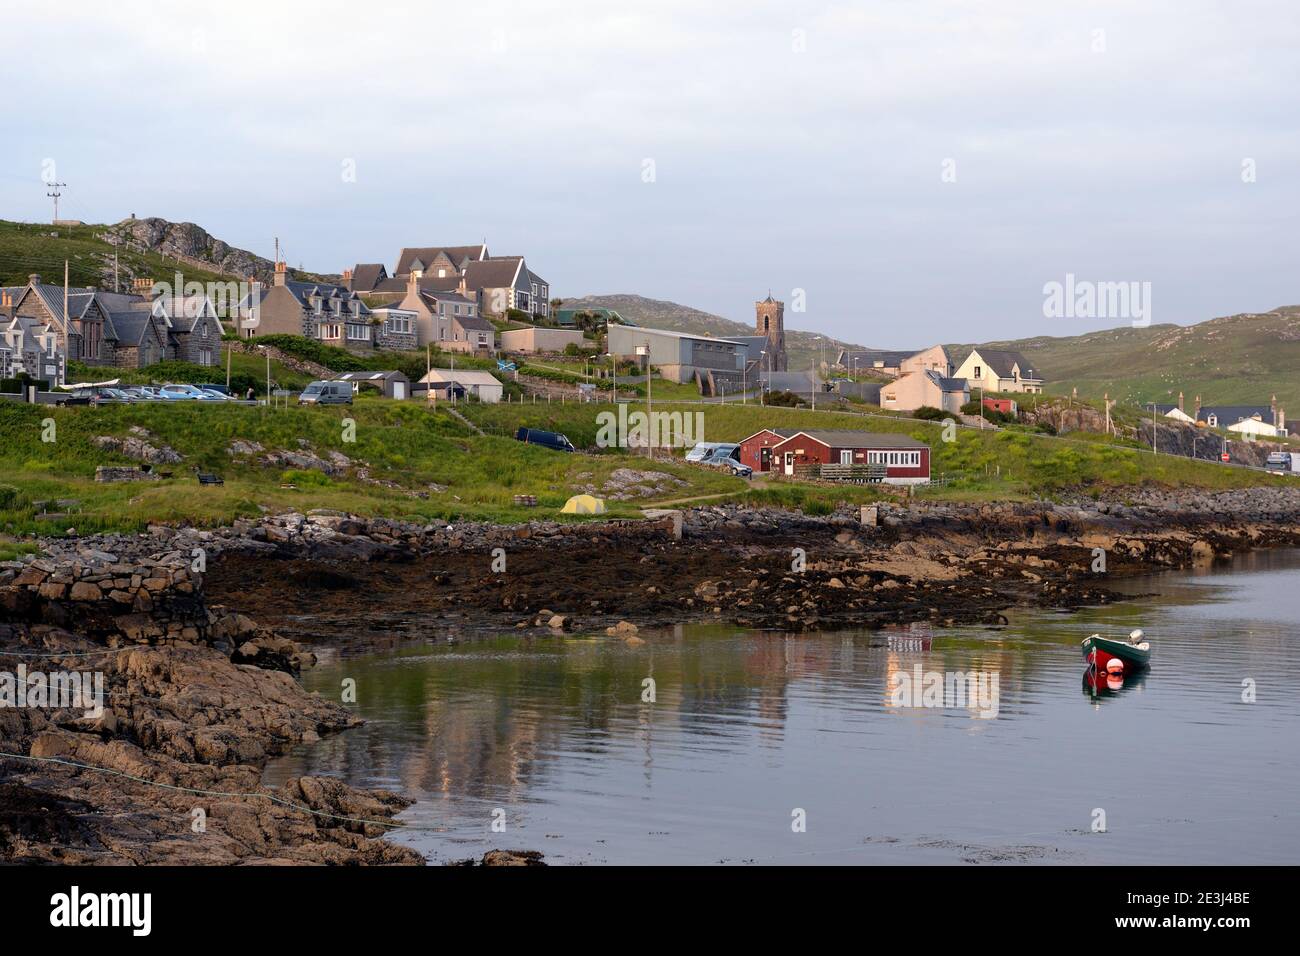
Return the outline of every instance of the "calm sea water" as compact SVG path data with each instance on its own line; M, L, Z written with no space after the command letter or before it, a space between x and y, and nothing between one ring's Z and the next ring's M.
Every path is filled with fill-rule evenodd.
M936 628L794 635L698 625L644 633L641 647L601 635L531 638L509 635L454 645L407 645L400 651L329 658L303 678L308 687L337 699L342 680L354 678L366 726L291 753L266 769L268 784L307 772L395 790L417 800L393 836L437 861L466 858L496 847L540 849L551 864L938 863L1297 863L1300 851L1300 552L1259 552L1210 571L1130 580L1125 589L1154 596L1076 613L1021 612L1005 628ZM997 675L996 716L969 706L901 707L890 691L919 666L925 672L980 671ZM1094 631L1120 636L1142 627L1154 646L1151 670L1097 689L1085 683L1078 641ZM655 702L642 701L646 677L655 680ZM1243 702L1243 681L1254 682L1256 702ZM1107 832L1093 832L1102 810Z

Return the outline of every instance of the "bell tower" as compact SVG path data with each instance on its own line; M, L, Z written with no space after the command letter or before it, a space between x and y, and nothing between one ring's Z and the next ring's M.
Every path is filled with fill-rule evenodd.
M784 314L784 303L773 299L769 293L765 299L756 303L756 334L767 338L766 350L768 354L763 364L771 371L787 371L787 359L785 346L783 318Z

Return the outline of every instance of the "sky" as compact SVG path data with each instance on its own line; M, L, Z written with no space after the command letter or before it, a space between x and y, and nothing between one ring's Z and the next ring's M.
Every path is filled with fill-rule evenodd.
M61 1L58 12L32 2L6 9L7 51L0 64L7 119L0 157L0 218L47 222L52 210L43 176L64 182L60 216L109 223L132 214L195 222L226 242L271 257L277 236L290 264L325 273L379 260L392 269L400 247L487 242L491 254L522 254L560 297L623 292L666 299L746 322L767 292L787 302L786 324L885 349L1083 332L1141 321L1186 323L1300 302L1300 8L1291 0L1225 3L1191 0L810 3L749 0L420 3L158 3ZM1134 283L1129 308L1114 296L1074 310L1049 307L1050 283Z

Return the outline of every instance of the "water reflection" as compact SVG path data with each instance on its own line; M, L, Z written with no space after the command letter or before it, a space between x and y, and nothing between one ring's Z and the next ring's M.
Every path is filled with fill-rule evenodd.
M422 645L327 661L304 678L308 686L335 697L342 678L354 677L366 726L301 750L267 768L269 783L300 773L335 774L355 783L399 790L419 800L402 818L417 828L396 836L437 860L464 857L498 845L541 849L552 862L1259 862L1294 862L1300 839L1289 796L1297 787L1300 659L1293 611L1300 588L1300 553L1247 558L1235 569L1132 581L1127 587L1157 597L1070 614L1024 613L1000 629L909 628L897 631L794 635L695 625L650 634L635 648L603 635L532 638L509 635L454 647ZM1089 707L1079 702L1079 640L1091 632L1124 633L1143 627L1159 653L1159 671L1082 683ZM985 720L972 706L896 706L890 691L915 674L997 675L997 717ZM1110 833L1091 834L1088 823L1093 807L1107 807ZM1244 678L1259 682L1257 703L1241 703ZM790 831L795 807L807 811L807 833ZM506 834L489 829L496 807L506 810Z

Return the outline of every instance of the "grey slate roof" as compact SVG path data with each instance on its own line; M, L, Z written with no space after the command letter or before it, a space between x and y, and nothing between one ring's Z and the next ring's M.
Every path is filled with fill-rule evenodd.
M1013 374L1013 366L1018 365L1022 378L1041 378L1041 374L1018 351L989 349L978 347L974 350L982 357L987 366L991 369L1001 378L1011 378Z
M415 262L420 262L426 269L440 253L445 253L457 269L461 269L466 260L477 261L487 257L486 246L480 243L475 245L434 247L417 247L403 248L400 253L398 263L394 274L401 276L409 274Z
M916 353L909 351L879 350L842 350L840 357L840 364L850 367L856 363L858 369L868 369L878 364L883 367L897 367L906 359Z
M380 263L357 263L352 271L351 289L357 292L365 292L373 290L381 280L387 278L386 267Z
M1223 405L1219 406L1203 406L1197 409L1196 421L1205 422L1211 413L1216 416L1219 427L1227 427L1244 420L1258 416L1263 423L1271 425L1275 424L1272 407L1265 405L1261 406L1241 405Z
M967 379L951 378L940 375L937 371L928 368L925 373L943 392L967 392L969 385Z
M476 291L486 288L501 288L513 286L516 274L520 269L521 258L515 257L502 257L470 263L464 271L465 288Z

